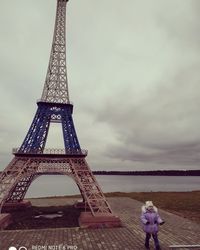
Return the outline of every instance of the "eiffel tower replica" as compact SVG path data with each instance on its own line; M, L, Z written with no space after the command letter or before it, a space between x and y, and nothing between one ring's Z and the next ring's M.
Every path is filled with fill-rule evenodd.
M120 226L120 219L114 215L99 185L86 161L87 151L81 149L75 129L72 116L73 110L73 106L69 99L66 62L66 45L65 41L66 19L66 5L69 0L57 0L57 6L53 40L49 63L45 82L41 98L37 103L37 110L34 118L26 136L21 146L17 149L13 150L14 157L9 164L0 175L0 205L2 213L7 210L26 208L31 205L29 201L24 200L25 195L29 187L34 180L41 175L56 174L66 175L72 178L78 187L83 201L78 206L83 208L79 218L79 225L82 227L107 227ZM46 149L45 146L47 139L49 127L54 122L62 124L63 138L65 149Z

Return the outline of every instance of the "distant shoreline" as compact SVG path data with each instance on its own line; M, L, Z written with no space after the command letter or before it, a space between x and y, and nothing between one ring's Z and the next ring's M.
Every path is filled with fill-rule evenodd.
M151 170L153 171L93 171L93 174L96 175L126 175L130 176L135 175L140 176L138 175L145 176L165 176L200 176L200 170L153 170L155 171Z
M103 192L106 197L131 197L131 195L138 195L136 196L145 195L161 195L162 198L163 194L168 195L178 195L183 194L181 195L198 194L198 195L200 194L200 190L194 190L192 191L154 191L146 192L142 191L134 192L119 192L121 191L115 192L117 191L109 192ZM81 194L75 194L73 195L63 195L53 196L35 197L26 197L25 200L35 200L52 199L78 198L82 198Z
M142 171L106 171L96 170L98 171L93 171L91 172L95 175L119 175L136 176L200 176L200 170L160 170ZM44 173L47 175L53 175L55 174L49 173ZM4 171L0 171L0 175L2 172Z

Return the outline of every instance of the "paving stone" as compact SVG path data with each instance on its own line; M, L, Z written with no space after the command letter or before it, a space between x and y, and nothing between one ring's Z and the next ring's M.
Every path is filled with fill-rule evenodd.
M20 230L10 231L6 230L0 231L0 250L8 250L10 246L14 246L18 250L22 246L26 247L29 250L99 250L140 250L144 249L144 241L145 235L142 229L140 220L141 208L142 203L129 198L108 198L110 204L115 214L117 214L121 219L123 223L123 227L119 228L103 229L92 229L70 228L41 229L39 230ZM169 249L169 245L178 244L186 245L193 244L200 244L200 225L179 216L170 213L160 209L159 212L161 216L166 222L164 225L160 227L159 238L162 248L162 250ZM66 199L62 198L62 204L74 203L74 199ZM54 203L47 200L45 201L52 205ZM151 242L151 249L154 249L152 240Z

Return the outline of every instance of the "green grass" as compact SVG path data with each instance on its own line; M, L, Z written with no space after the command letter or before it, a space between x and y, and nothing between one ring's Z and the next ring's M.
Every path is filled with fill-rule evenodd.
M139 201L144 202L148 200L152 200L155 205L157 207L184 217L197 222L198 223L200 223L200 191L193 191L191 192L135 192L127 193L121 192L109 193L105 193L106 197L128 197Z

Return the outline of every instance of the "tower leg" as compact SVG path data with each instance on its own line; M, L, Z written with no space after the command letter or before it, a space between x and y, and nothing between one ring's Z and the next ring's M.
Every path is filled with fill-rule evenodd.
M84 157L79 157L75 158L70 157L56 158L40 156L42 157L15 157L13 160L3 172L0 177L1 182L0 186L1 196L1 208L4 207L8 210L19 208L25 208L31 205L30 203L23 200L28 189L34 179L41 175L48 174L60 174L67 175L73 178L77 185L82 195L85 211L81 213L79 220L80 227L107 227L120 226L121 224L120 219L114 215L103 193L87 163Z
M9 212L17 210L25 209L29 207L31 207L31 202L27 200L24 200L24 197L30 185L34 179L34 175L28 175L30 176L25 176L18 181L16 185L12 188L12 193L11 191L6 199L6 201L3 206L3 212Z
M31 183L37 168L37 166L31 162L31 159L27 157L14 157L14 158L11 162L1 174L0 177L0 212L4 206L6 207L5 203L10 211L13 206L14 209L15 205L13 204L17 204L18 207L25 207L30 206L30 203L24 202L20 204L22 201L27 190Z
M78 186L79 186L84 200L87 204L93 216L94 215L103 213L112 214L112 211L103 193L87 163L85 159L83 158L74 158L76 159L71 159L71 164L72 174Z
M100 187L97 182L95 177L89 167L85 159L83 158L77 159L71 159L72 167L72 171L76 182L79 186L81 190L83 196L83 200L82 204L79 204L80 207L85 207L85 212L81 212L79 219L79 223L80 227L88 228L89 227L95 228L110 227L117 227L121 226L121 222L118 216L115 216L112 211L110 206L107 201ZM85 206L84 205L85 202ZM78 203L77 206L78 207Z

